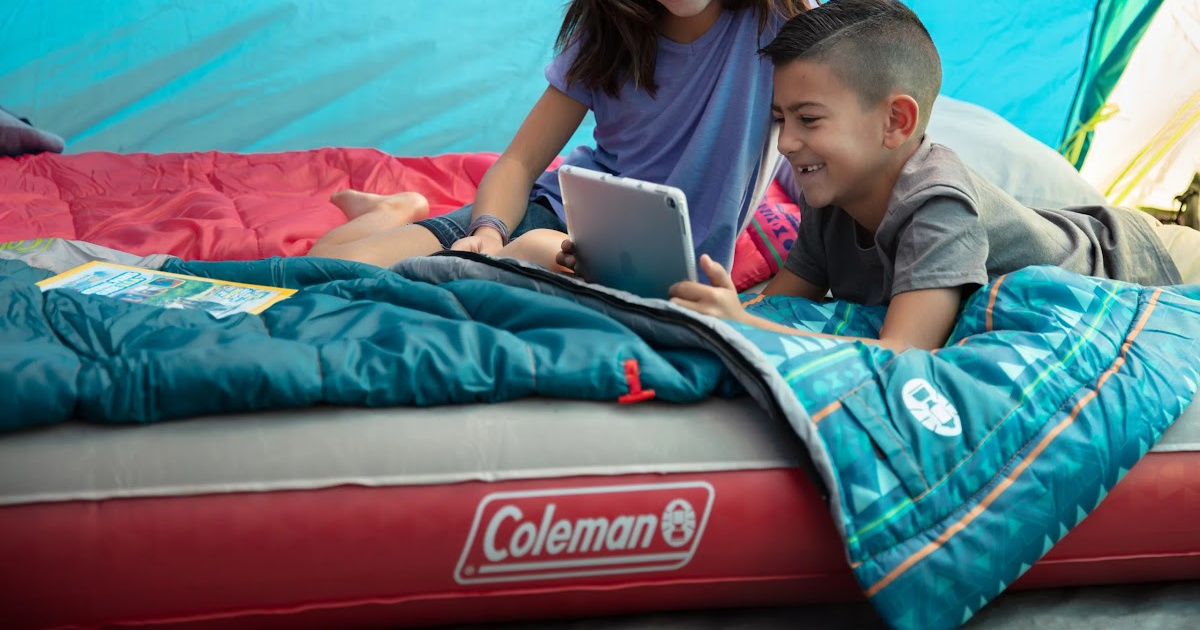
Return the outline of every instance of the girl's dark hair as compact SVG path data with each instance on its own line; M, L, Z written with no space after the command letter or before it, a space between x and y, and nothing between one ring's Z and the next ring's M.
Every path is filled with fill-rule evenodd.
M626 80L655 97L657 85L654 79L658 46L656 23L667 11L657 0L571 0L556 41L556 51L561 52L574 45L579 51L566 74L567 83L579 82L592 89L601 89L615 98ZM725 10L754 10L758 15L760 32L764 30L773 14L787 20L805 10L804 0L718 0Z

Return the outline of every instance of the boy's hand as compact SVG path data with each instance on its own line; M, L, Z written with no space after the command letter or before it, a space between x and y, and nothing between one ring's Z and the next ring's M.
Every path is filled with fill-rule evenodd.
M705 314L725 319L740 320L746 316L731 277L722 266L706 254L701 256L700 266L712 285L707 286L697 282L687 281L677 283L670 288L671 301L680 306Z
M567 239L562 241L561 246L561 251L557 253L555 259L556 263L574 272L577 261L574 251L573 241Z
M503 247L503 241L499 232L488 227L481 227L472 235L467 236L453 243L450 249L457 251L467 251L492 256L498 253Z

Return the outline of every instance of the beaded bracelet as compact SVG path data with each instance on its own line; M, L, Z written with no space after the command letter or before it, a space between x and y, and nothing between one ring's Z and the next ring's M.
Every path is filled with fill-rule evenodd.
M473 235L480 227L487 227L495 229L501 235L502 245L507 245L509 241L509 231L507 226L502 219L494 215L488 214L484 214L474 218L468 227L467 231L467 235Z

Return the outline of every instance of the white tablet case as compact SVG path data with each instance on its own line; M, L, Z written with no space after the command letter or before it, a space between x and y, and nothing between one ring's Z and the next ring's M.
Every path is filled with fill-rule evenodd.
M680 189L576 167L562 166L558 171L569 235L576 247L577 273L585 280L629 292L644 297L667 298L670 285L683 280L696 280L695 263L685 194Z

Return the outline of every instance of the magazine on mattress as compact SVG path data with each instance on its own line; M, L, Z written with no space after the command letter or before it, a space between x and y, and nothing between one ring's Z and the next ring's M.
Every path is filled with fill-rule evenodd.
M294 289L216 280L97 261L93 261L37 283L43 291L54 289L72 289L88 295L101 295L124 301L167 308L205 310L217 318L243 312L256 314L295 293Z

